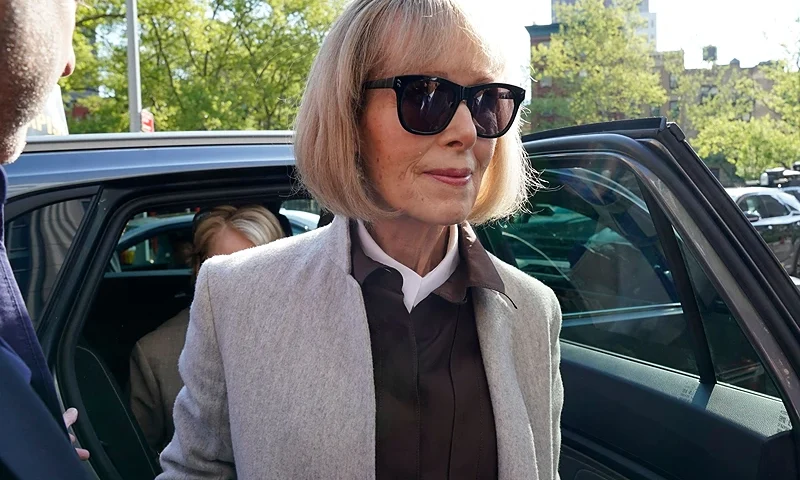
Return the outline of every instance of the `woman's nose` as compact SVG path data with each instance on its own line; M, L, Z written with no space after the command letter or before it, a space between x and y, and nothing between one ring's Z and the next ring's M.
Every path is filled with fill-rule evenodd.
M471 112L463 100L459 105L453 118L444 132L449 144L457 142L465 147L469 147L473 146L477 139L477 131L473 121Z

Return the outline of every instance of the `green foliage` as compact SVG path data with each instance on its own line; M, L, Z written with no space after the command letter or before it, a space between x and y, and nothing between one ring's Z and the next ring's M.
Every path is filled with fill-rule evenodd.
M320 46L325 33L342 8L343 0L170 0L140 0L139 5L142 105L154 113L158 130L271 129L287 129L292 124L310 65ZM77 95L77 103L89 109L90 115L84 120L69 120L72 133L128 131L128 106L125 8L124 0L100 0L79 9L75 37L78 70L74 76L63 81L62 86L69 101Z
M551 37L549 44L540 44L532 50L532 69L537 78L551 78L554 88L530 106L532 117L548 116L553 110L559 117L551 123L568 125L598 122L641 116L644 105L662 105L666 100L666 94L655 71L651 45L637 30L643 26L636 0L619 0L614 8L605 8L603 0L579 0L573 5L557 4L558 16L562 21L559 32ZM553 104L559 99L568 99L567 103Z
M765 116L746 120L731 120L721 117L711 117L691 142L701 157L705 158L716 155L722 155L726 160L735 165L737 174L746 179L757 179L765 169L777 166L791 167L792 163L800 160L800 140L797 129L791 127L785 122Z
M673 74L679 77L678 91L683 108L679 122L689 135L689 141L702 158L722 157L736 166L737 174L746 179L757 179L765 169L778 166L790 167L795 162L800 160L800 73L797 68L800 64L800 42L792 66L785 62L763 63L753 70L727 65L695 70L684 71L681 66L673 65Z

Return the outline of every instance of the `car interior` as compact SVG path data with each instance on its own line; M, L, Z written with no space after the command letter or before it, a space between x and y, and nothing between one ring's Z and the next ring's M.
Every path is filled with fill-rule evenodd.
M170 208L138 213L127 222L122 238L129 237L138 230L147 230L115 252L104 275L79 340L75 356L77 378L87 414L104 449L114 466L123 478L153 478L160 470L156 453L148 445L130 410L129 399L129 372L131 351L136 342L191 304L193 293L192 276L185 249L191 248L192 224L170 222L171 218L185 217L188 212L196 212L213 205L193 205L188 208ZM279 220L286 237L293 236L293 231L287 217L279 212L285 205L319 214L319 209L311 201L299 199L281 202L275 201L263 203Z

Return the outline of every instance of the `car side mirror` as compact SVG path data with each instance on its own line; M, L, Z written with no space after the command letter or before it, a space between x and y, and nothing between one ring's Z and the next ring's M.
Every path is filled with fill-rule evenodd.
M746 212L745 215L750 222L752 223L760 221L762 217L759 214L750 212Z

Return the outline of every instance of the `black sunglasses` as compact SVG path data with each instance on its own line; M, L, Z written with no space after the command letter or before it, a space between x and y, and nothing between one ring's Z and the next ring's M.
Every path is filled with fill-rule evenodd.
M400 122L403 128L411 133L421 135L434 135L440 133L449 125L461 102L465 101L470 112L479 138L497 138L505 134L511 126L521 104L525 97L525 90L517 86L501 83L490 83L466 87L442 78L422 75L405 75L391 78L365 82L362 86L366 89L377 89L390 88L395 91L397 98L397 109Z

